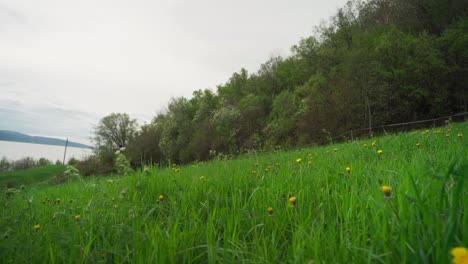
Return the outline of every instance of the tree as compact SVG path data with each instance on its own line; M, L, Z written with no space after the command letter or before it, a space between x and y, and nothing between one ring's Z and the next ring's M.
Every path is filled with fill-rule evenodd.
M136 131L138 125L136 119L131 119L128 114L124 113L111 113L111 114L101 119L94 132L95 134L94 140L95 140L97 148L104 147L115 150L126 146L129 140L132 138Z

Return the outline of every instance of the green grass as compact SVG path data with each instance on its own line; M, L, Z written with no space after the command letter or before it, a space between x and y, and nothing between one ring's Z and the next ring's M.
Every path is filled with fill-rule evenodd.
M312 260L316 263L450 263L449 251L453 246L468 246L468 228L466 175L468 171L466 139L458 139L458 132L468 136L468 122L433 130L374 138L377 147L370 146L373 139L286 152L246 155L230 161L220 160L180 167L180 172L170 168L136 173L130 176L93 178L62 185L48 187L33 185L22 192L11 195L2 192L0 218L0 262L41 263L46 262L111 263L307 263ZM382 184L392 186L391 197L386 198L381 191ZM298 198L294 208L289 202L289 195ZM270 206L275 211L271 217L267 210ZM40 224L40 230L34 231L35 224ZM383 150L382 156L375 153L379 149ZM351 169L350 174L344 170L348 165ZM157 201L160 195L164 196L163 201ZM79 213L81 220L74 220Z
M46 182L51 179L51 178L60 174L63 172L65 167L60 165L49 165L28 169L20 170L5 172L0 172L0 187L17 187L21 185L27 185L35 183Z

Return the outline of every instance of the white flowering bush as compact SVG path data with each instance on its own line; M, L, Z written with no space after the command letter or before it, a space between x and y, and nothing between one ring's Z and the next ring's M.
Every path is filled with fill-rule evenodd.
M130 167L130 163L129 161L122 152L125 149L121 149L116 151L115 168L118 174L123 175L127 175L133 173L133 169Z

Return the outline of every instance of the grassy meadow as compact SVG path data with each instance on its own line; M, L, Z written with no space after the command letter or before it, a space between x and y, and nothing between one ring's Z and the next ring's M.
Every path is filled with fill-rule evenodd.
M0 192L0 263L7 263L206 263L451 263L450 249L456 246L468 246L468 193L466 176L468 171L467 146L468 122L438 128L300 150L244 155L235 160L217 160L180 167L175 165L165 169L152 168L126 176L96 177L77 180L61 185L29 185L24 190L14 193Z
M45 166L28 169L12 171L0 172L0 187L18 187L22 185L29 185L35 183L46 183L53 177L62 174L65 169L65 166L57 165L49 165Z

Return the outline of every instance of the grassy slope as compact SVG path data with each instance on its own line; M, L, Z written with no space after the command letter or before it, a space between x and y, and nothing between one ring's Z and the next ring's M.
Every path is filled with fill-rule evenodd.
M21 193L8 197L4 193L0 198L3 208L0 212L0 262L70 262L101 262L180 263L184 262L213 263L218 262L239 263L243 262L270 263L287 262L306 263L310 260L320 263L449 263L449 248L458 245L468 246L467 183L467 140L456 138L459 132L468 135L468 122L438 131L421 132L376 138L377 148L371 147L371 140L294 151L244 156L232 161L214 161L180 168L179 173L171 169L152 170L148 173L138 172L129 177L98 178L52 187L32 187ZM385 199L379 188L384 184L392 186L391 199ZM289 193L297 197L297 206L291 207L288 202ZM269 217L267 207L273 207L274 215ZM351 166L351 173L345 173L345 166ZM41 224L40 230L34 231L34 224ZM376 155L377 149L383 149L383 155ZM158 195L164 195L164 201L158 202ZM73 217L78 214L82 217L78 222ZM53 203L56 198L62 199L60 204Z
M7 186L14 186L18 187L20 185L25 185L35 183L42 182L50 180L54 176L61 174L64 170L64 166L49 165L45 166L34 168L22 170L18 170L9 172L0 172L0 187Z

